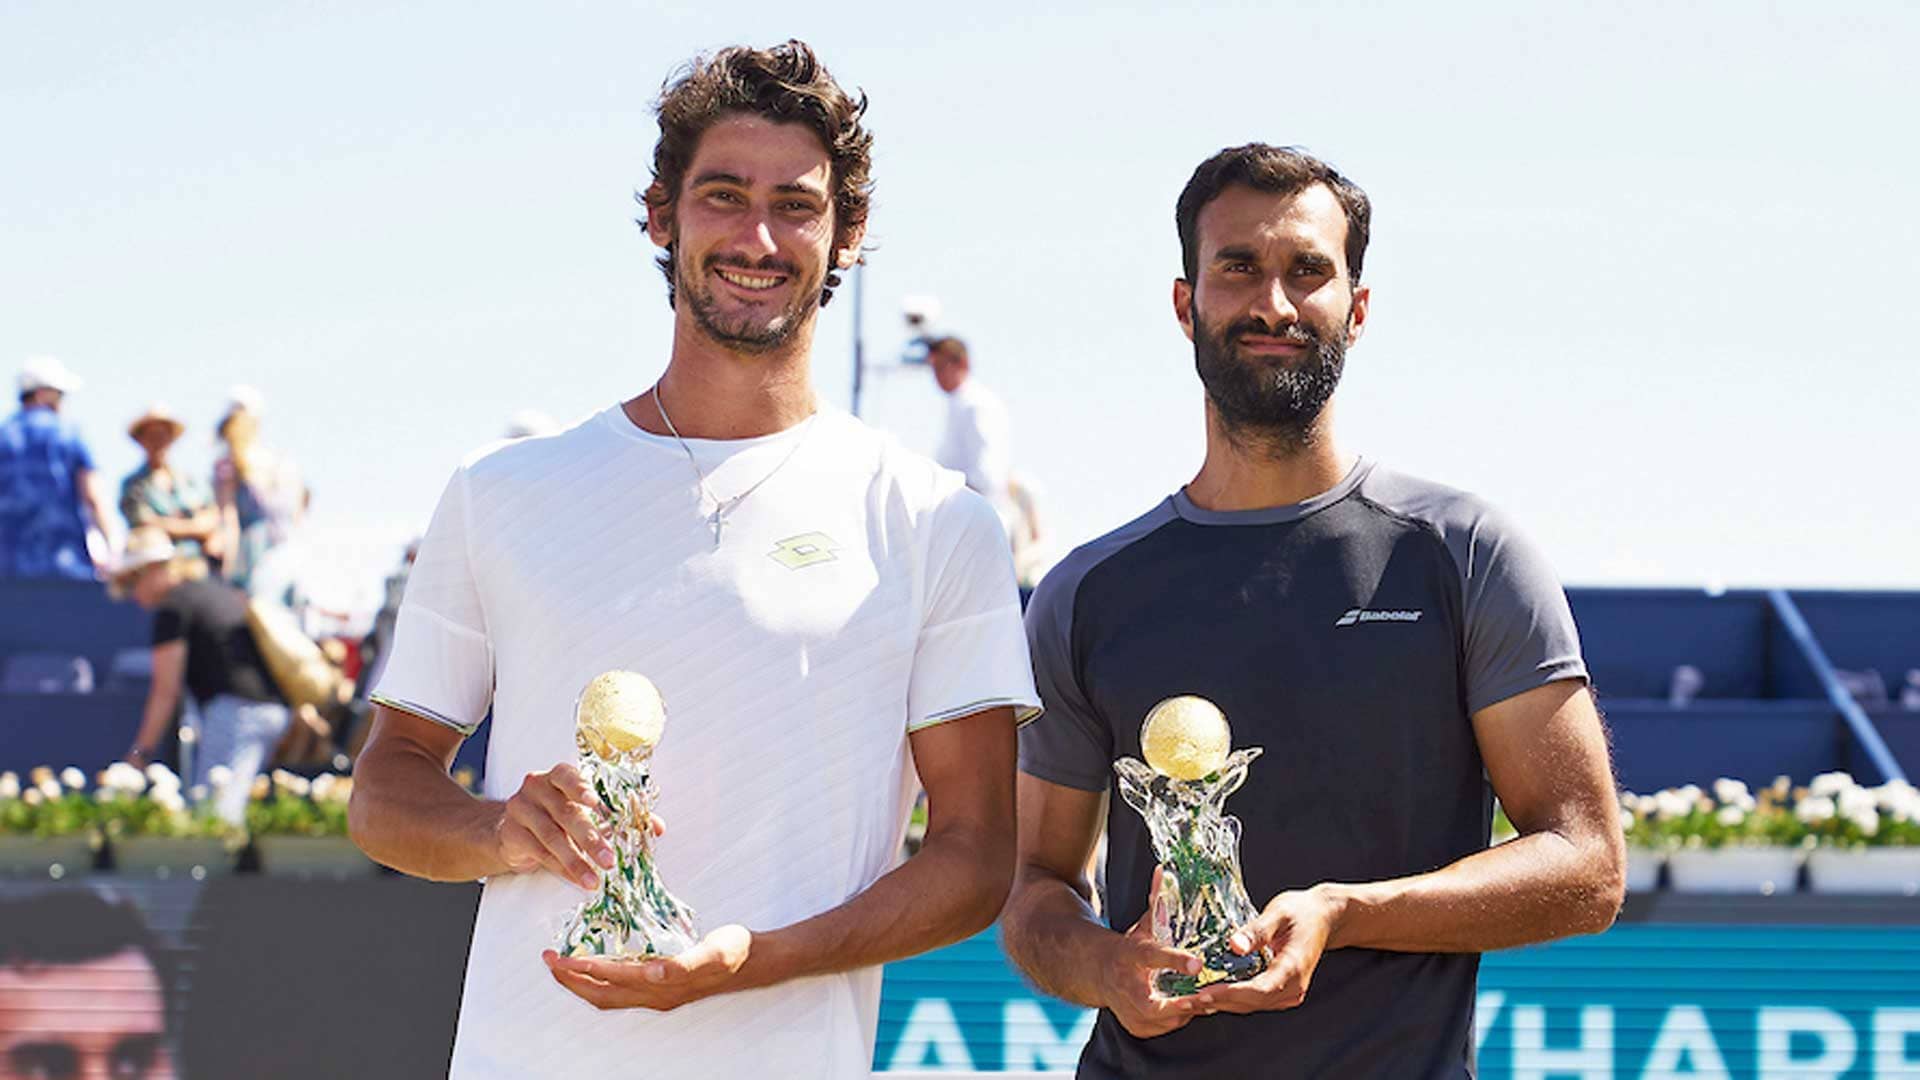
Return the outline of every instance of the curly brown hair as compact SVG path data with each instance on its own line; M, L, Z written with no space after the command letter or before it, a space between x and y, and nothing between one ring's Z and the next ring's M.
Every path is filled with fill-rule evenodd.
M652 183L635 198L652 211L672 208L704 132L730 114L748 113L776 123L802 123L815 132L830 156L835 252L845 249L860 233L869 215L872 134L860 123L868 103L863 91L850 96L835 81L810 46L796 39L770 48L729 47L709 56L696 57L666 83L655 109L661 133L654 150ZM657 261L668 285L668 304L673 307L676 295L672 244ZM825 306L841 278L829 268L819 301Z

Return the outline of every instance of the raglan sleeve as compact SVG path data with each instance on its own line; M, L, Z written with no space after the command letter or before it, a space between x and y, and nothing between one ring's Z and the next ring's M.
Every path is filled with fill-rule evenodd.
M1547 683L1567 679L1588 680L1588 671L1581 653L1578 633L1565 591L1542 551L1501 515L1490 510L1475 516L1466 548L1463 589L1465 618L1464 673L1470 714Z
M931 513L921 624L914 654L908 696L910 732L992 708L1011 706L1022 725L1040 714L1039 698L1034 689L1010 548L996 513L982 497L956 483Z
M494 687L494 657L471 553L469 472L464 465L452 478L440 500L408 576L398 616L391 654L371 698L376 703L438 722L466 736L474 733L488 711Z
M1027 608L1026 627L1036 681L1046 715L1020 732L1019 765L1020 771L1049 782L1086 791L1106 791L1112 775L1113 741L1111 730L1091 703L1081 681L1072 646L1072 615L1080 575L1066 562L1042 579Z

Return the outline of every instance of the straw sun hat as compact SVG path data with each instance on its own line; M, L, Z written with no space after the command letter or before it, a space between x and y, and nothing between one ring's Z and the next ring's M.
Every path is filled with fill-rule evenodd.
M161 424L169 430L169 442L176 441L185 430L185 424L175 416L164 403L154 403L130 423L127 429L128 436L138 442L142 428L152 424Z

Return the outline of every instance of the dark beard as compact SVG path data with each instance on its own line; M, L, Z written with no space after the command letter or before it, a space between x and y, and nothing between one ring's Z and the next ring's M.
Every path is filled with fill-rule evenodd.
M1272 330L1254 319L1238 320L1216 334L1193 311L1195 367L1229 439L1237 437L1269 444L1282 453L1310 446L1316 434L1314 425L1340 383L1347 336L1328 337L1297 322L1278 333L1309 347L1305 355L1291 363L1277 359L1239 357L1234 341L1244 333L1273 334Z
M799 271L793 265L769 257L757 263L711 255L698 273L676 260L676 271L679 290L700 329L714 340L739 352L762 353L774 351L786 345L819 304L822 282L802 283L788 309L766 321L754 316L740 316L728 321L708 283L705 271L720 267L748 272L777 272L797 280Z

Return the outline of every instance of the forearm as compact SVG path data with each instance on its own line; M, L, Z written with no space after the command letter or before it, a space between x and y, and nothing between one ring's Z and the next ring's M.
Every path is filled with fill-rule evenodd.
M1120 936L1099 921L1085 892L1049 871L1024 867L1017 878L1015 890L1002 919L1002 942L1010 958L1042 991L1057 998L1090 1007L1104 1007L1098 973L1102 967L1102 959Z
M373 860L411 875L435 881L468 881L510 870L500 854L499 835L506 804L474 797L449 777L445 765L423 752L402 745L363 755L355 767L355 783L349 810L349 831L356 844Z
M143 708L142 719L134 742L134 746L149 754L158 746L178 706L179 692L178 687L166 687L156 682L150 688Z
M748 986L762 986L802 977L832 973L883 964L961 940L991 925L1006 897L1012 862L1011 839L991 836L986 829L930 834L919 852L843 905L782 929L754 933L751 950L740 974Z
M1359 947L1408 952L1484 952L1605 930L1617 915L1623 893L1624 844L1617 834L1542 830L1474 854L1435 872L1367 884L1326 883L1315 887L1335 910L1328 948Z

